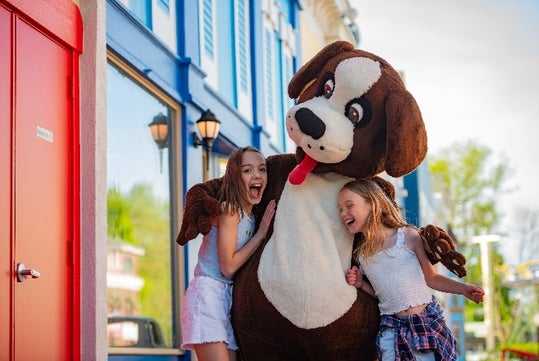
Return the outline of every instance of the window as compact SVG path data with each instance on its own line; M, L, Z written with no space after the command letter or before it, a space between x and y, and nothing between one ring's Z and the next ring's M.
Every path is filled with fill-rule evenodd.
M281 65L282 63L282 78L281 80L282 84L289 84L290 81L294 74L293 62L293 58L296 54L295 43L295 33L291 26L288 23L282 27L283 42ZM278 134L285 139L284 149L289 152L294 151L296 146L290 138L286 136L286 131L284 122L282 122L281 127L278 131ZM281 94L283 101L283 107L286 111L294 105L294 100L289 98L287 91L287 86L281 86Z
M295 149L295 145L286 135L284 124L281 120L285 117L284 113L295 103L288 97L287 86L294 72L294 59L296 55L296 32L290 22L289 15L291 11L289 2L280 0L276 1L268 0L262 0L263 25L263 41L264 99L265 122L264 129L270 136L272 142L287 151Z
M168 120L169 135L176 115L176 110L134 79L126 67L110 61L107 68L107 177L108 181L107 206L108 237L107 298L109 318L108 335L114 339L109 339L109 345L121 347L174 347L173 330L172 258L171 221L170 216L169 147L159 149L150 132L149 124L157 114L165 115ZM142 330L153 330L146 333Z

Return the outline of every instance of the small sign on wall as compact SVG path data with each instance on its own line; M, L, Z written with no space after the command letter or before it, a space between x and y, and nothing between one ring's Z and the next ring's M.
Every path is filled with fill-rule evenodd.
M42 127L38 126L36 128L36 134L38 137L43 139L52 143L53 141L53 132Z

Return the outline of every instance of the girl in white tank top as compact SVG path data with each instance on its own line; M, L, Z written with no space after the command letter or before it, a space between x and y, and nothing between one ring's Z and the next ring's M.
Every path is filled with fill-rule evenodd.
M360 233L361 243L354 252L354 256L360 264L361 270L354 266L346 272L346 279L348 283L378 298L381 315L381 324L377 341L380 360L456 360L456 341L445 323L441 309L429 290L432 289L448 293L461 294L475 302L482 302L484 294L483 289L439 274L429 260L419 234L416 229L406 224L397 206L374 180L357 180L345 184L338 195L338 204L341 220L350 233L355 234ZM370 283L363 280L363 274L367 276Z

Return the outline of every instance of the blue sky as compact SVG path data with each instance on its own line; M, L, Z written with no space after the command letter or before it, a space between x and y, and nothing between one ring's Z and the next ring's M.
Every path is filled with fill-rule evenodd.
M415 0L350 0L350 4L357 9L356 21L360 30L360 47L384 58L397 69L404 72L407 86L418 102L425 121L429 138L429 153L433 154L458 142L473 140L491 149L495 156L507 157L512 170L507 186L515 189L511 194L500 198L499 207L504 214L504 232L517 225L512 214L518 206L539 210L538 163L539 143L539 0L455 0L449 1Z

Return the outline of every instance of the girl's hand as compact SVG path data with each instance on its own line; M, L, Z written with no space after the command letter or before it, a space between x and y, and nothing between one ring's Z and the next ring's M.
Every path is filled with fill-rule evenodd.
M464 288L464 296L476 303L479 303L483 301L484 294L484 290L480 287L475 285L466 284Z
M239 221L239 214L235 212L230 214L222 213L219 217L219 228L217 244L220 269L223 274L228 277L232 277L235 273L253 254L264 239L268 230L274 215L276 206L276 202L272 199L268 205L262 218L261 223L257 232L241 249L237 250L237 229Z
M357 288L361 288L363 282L363 278L358 267L354 266L347 270L347 271L345 275L346 280L348 284L353 286Z
M266 208L263 216L261 220L258 232L263 237L261 238L265 238L266 234L273 219L275 212L276 207L276 203L274 199L272 199L268 204Z

